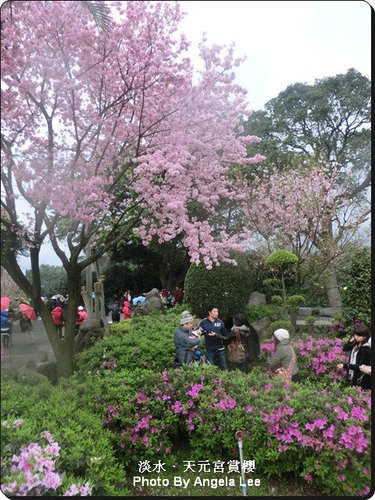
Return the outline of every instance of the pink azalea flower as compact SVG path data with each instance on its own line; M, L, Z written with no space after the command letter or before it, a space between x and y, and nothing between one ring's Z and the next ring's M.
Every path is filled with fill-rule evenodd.
M364 408L360 407L353 407L351 410L351 418L358 420L368 421L368 417L365 413L365 412Z

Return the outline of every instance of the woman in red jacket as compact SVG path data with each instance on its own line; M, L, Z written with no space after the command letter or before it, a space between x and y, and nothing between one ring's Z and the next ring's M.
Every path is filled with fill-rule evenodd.
M131 318L131 309L129 300L126 299L124 302L123 309L123 315L124 319L128 319Z
M58 304L51 312L53 319L53 321L57 329L60 339L62 339L63 335L62 330L64 325L63 314L63 308Z

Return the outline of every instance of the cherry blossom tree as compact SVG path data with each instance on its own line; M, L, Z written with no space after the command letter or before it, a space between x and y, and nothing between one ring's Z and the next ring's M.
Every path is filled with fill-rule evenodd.
M344 254L350 243L359 238L359 228L367 220L369 213L369 204L367 198L348 199L345 195L348 186L352 181L349 174L345 182L339 181L340 170L331 165L315 165L306 163L284 172L278 172L266 179L254 180L249 188L246 212L249 224L257 235L259 241L263 240L270 253L279 248L287 248L299 257L299 269L307 266L308 258L315 255L314 266L319 262L320 269L314 268L315 277L320 273L327 275L327 296L331 306L341 306L341 299L336 278L336 265L339 258Z
M204 262L208 268L230 260L230 250L243 248L246 234L227 235L224 229L212 231L207 219L199 214L215 214L215 208L223 199L240 200L242 196L226 174L231 164L245 165L261 161L261 155L247 159L246 145L258 141L258 137L244 136L239 119L249 115L246 91L235 84L234 70L242 61L234 57L233 47L209 47L204 39L200 46L202 66L197 72L187 56L188 40L177 30L183 15L178 3L137 1L109 3L112 20L104 31L99 29L89 11L82 7L82 2L21 2L2 7L1 79L2 83L2 147L1 151L2 209L2 265L14 280L32 299L41 316L57 359L59 375L68 376L72 373L75 323L75 315L81 292L81 273L129 233L135 232L146 245L156 236L161 243L180 235L193 263ZM39 255L41 246L49 241L67 273L69 299L64 340L59 340L47 308L40 299ZM29 252L32 280L28 280L17 262L19 248Z

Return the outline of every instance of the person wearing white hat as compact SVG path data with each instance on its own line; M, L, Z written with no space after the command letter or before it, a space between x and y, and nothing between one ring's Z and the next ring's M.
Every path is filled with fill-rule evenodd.
M174 341L176 349L176 363L179 365L190 363L193 359L194 355L194 351L200 343L201 330L199 329L193 331L194 318L189 311L185 311L181 314L180 321L180 325L174 333Z
M279 368L287 369L292 359L294 350L290 344L290 336L288 330L281 328L276 330L273 334L275 338L276 346L275 352L271 358L269 362L269 367L274 373ZM292 381L295 382L301 380L299 369L296 362L294 362L294 366L292 372Z
M76 322L76 333L78 333L80 326L84 320L88 319L88 315L83 306L79 306L77 311Z

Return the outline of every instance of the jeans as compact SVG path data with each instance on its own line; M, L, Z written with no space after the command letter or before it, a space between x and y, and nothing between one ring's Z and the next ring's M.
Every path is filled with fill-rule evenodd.
M206 349L206 356L210 364L214 365L217 358L220 367L222 371L226 371L228 370L227 366L225 353L225 349L223 347L223 349L211 351Z

